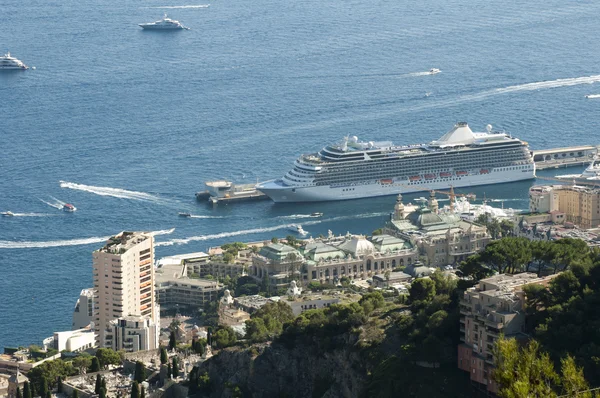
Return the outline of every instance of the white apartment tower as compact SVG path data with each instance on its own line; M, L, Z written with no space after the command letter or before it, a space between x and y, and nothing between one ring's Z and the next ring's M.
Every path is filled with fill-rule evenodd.
M124 231L117 235L109 238L105 246L93 252L93 267L94 289L96 294L94 312L94 328L98 337L98 347L113 347L110 321L123 317L135 315L150 319L154 324L158 324L159 311L155 302L154 279L154 253L153 236L148 233Z

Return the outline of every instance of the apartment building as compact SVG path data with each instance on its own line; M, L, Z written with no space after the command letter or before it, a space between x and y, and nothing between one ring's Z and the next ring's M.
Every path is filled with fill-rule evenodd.
M110 325L112 320L135 315L150 318L155 325L159 323L154 287L154 243L152 234L137 232L129 232L125 231L108 239L105 246L93 252L93 275L95 296L94 315L94 326L98 340L98 346L110 347L114 346L112 329Z
M535 273L522 273L517 275L501 274L479 281L478 285L465 291L460 301L460 321L461 343L458 348L458 367L468 372L472 381L480 384L482 388L492 393L497 393L497 387L490 376L494 365L493 348L496 341L501 334L508 338L525 338L526 336L522 333L525 321L525 316L523 311L524 299L523 286L530 284L547 284L555 275L540 278Z
M206 303L217 300L223 286L215 280L211 280L195 278L190 278L186 276L186 265L174 263L161 263L156 272L155 279L157 299L162 309L167 309L188 307L195 308L202 308Z
M72 330L77 330L85 328L91 324L94 320L94 289L90 288L88 289L84 289L82 290L74 308L72 324Z
M553 216L547 220L540 221L565 222L569 222L583 229L597 228L600 224L600 189L591 188L571 185L550 185L548 186L535 186L530 188L529 195L530 203L529 207L531 213L547 213ZM564 215L564 219L557 220L555 215ZM528 223L532 221L528 216Z
M106 335L106 341L111 343L107 347L116 350L123 350L127 352L154 350L159 347L160 325L150 317L138 315L130 315L110 321Z

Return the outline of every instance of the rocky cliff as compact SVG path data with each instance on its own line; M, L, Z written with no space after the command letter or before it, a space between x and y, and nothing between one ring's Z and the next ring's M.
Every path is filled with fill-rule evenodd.
M292 345L280 343L265 344L245 349L240 348L224 350L203 364L199 370L201 374L206 372L210 379L211 390L204 396L217 397L232 397L236 386L246 396L257 398L278 397L359 397L364 390L367 372L361 359L361 351L355 348L358 338L353 335L336 336L335 341L328 341L325 348L322 341L296 342Z

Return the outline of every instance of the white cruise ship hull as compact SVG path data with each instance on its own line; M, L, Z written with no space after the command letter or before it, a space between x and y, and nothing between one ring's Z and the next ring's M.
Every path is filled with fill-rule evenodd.
M294 202L311 202L355 199L391 195L419 192L432 190L447 190L451 186L456 188L505 183L527 180L535 178L535 164L524 165L490 170L488 174L473 174L465 176L454 176L450 178L423 179L412 182L402 180L384 184L374 180L370 183L339 186L316 186L296 187L283 185L280 180L274 180L263 183L257 185L257 189L264 193L277 203Z

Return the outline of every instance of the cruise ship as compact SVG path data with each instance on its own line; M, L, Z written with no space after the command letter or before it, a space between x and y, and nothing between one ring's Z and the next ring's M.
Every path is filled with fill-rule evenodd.
M168 18L166 13L162 19L156 22L139 24L143 29L152 30L179 30L184 29L189 30L189 28L184 26L178 21Z
M302 202L340 200L392 195L436 189L467 187L511 182L535 178L535 164L528 148L528 143L503 132L493 131L489 124L486 132L473 132L466 123L460 122L439 139L426 144L396 146L389 142L360 142L356 136L344 139L340 144L327 146L317 153L300 156L294 163L294 167L281 178L257 184L256 188L267 195L275 202Z
M11 56L10 52L7 52L4 56L0 56L0 70L25 70L29 68L21 61L16 58Z

